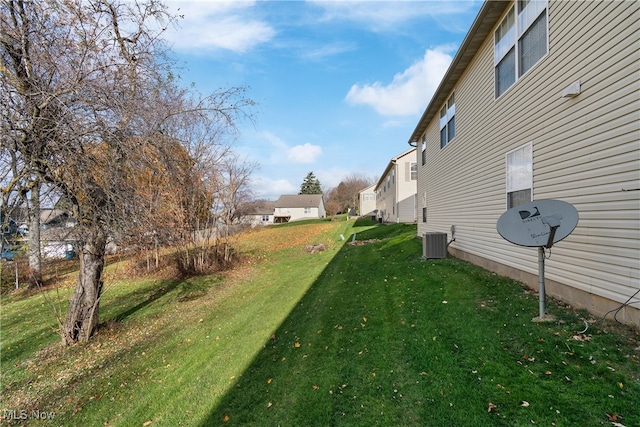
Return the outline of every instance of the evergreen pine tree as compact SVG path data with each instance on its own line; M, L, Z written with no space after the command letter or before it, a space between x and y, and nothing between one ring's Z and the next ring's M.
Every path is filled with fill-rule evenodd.
M322 194L321 185L319 181L312 172L309 172L301 185L300 194Z

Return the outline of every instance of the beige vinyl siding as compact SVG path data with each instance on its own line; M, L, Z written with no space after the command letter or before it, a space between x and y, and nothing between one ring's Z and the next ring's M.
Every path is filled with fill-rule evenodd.
M359 215L371 215L376 208L376 198L375 185L371 185L371 186L364 189L359 193Z
M398 222L408 223L412 223L416 221L416 209L415 205L416 185L416 181L411 179L411 163L415 161L415 157L414 150L398 158L396 178L397 176L396 189L397 194L396 199L396 214Z
M456 85L456 138L440 150L438 117L434 117L427 127L427 163L423 167L418 156L418 207L421 212L425 192L427 204L427 224L422 223L419 215L418 234L430 231L449 232L451 224L456 226L456 239L451 248L537 275L537 250L509 244L496 233L495 223L506 208L505 154L529 142L533 145L533 199L560 199L571 203L579 210L580 222L572 234L552 248L551 257L547 262L546 277L559 283L621 303L640 287L640 191L622 191L640 188L640 19L639 2L581 2L551 1L549 7L549 52L496 100L494 94L493 33L486 39ZM561 98L562 91L577 79L581 81L581 93L575 98ZM586 21L590 25L575 25Z
M377 187L378 191L376 201L376 209L378 209L381 216L382 221L387 222L396 222L395 203L395 195L396 197L395 185L390 177L393 169L389 169L387 174L382 177L381 182L382 184ZM392 168L396 168L394 164Z
M288 212L291 216L291 221L303 219L315 219L321 217L319 211L317 207L309 208L309 212L305 213L305 208L289 208Z
M388 222L399 222L412 223L416 221L416 196L417 180L410 180L410 166L416 159L416 149L409 149L404 153L393 158L387 167L384 175L378 182L376 186L376 207L383 215L383 221ZM391 177L390 181L386 180Z
M404 223L412 223L416 221L415 212L415 194L413 194L403 199L398 201L397 205L398 217L398 221Z
M550 31L552 49L557 48L564 56L552 50L555 60L549 73L561 74L566 69L567 81L580 78L583 92L561 111L553 110L541 117L543 123L553 120L554 113L558 125L550 132L551 136L535 146L534 171L534 188L538 198L561 198L574 204L580 213L580 223L572 235L558 247L559 259L548 263L553 269L549 277L554 280L623 303L640 285L639 255L640 251L640 204L638 191L622 191L640 187L640 136L639 132L640 100L638 2L589 3L588 7L568 2L552 3L559 15L574 20L578 10L590 26L560 25L557 31ZM593 46L583 40L594 40Z

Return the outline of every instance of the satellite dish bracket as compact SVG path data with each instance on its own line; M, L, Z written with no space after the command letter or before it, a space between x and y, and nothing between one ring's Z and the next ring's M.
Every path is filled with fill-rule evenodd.
M557 230L559 228L562 217L562 215L557 213L552 215L546 216L541 218L541 222L548 225L550 227L550 231L549 235L545 248L551 248L554 242L554 238Z

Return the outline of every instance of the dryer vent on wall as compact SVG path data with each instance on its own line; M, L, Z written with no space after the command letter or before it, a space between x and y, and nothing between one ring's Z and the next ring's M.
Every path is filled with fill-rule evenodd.
M447 233L432 232L424 233L423 238L423 259L441 259L447 257Z

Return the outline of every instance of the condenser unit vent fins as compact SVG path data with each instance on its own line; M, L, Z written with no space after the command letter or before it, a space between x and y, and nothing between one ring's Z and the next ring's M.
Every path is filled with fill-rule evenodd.
M447 233L432 232L423 234L423 259L442 259L447 257Z

